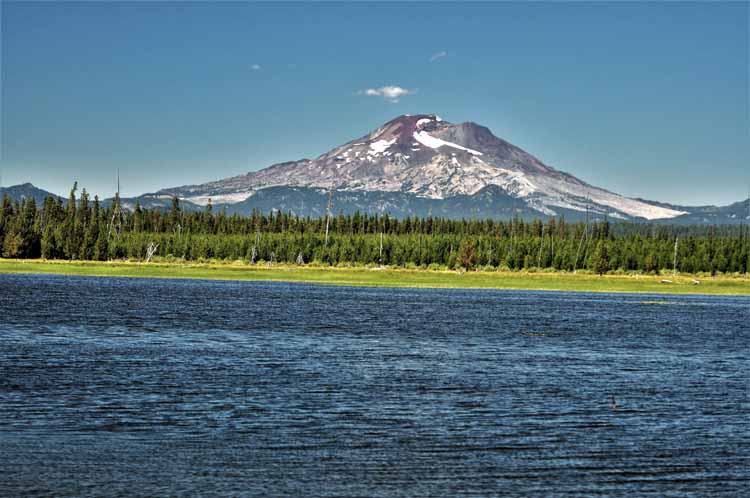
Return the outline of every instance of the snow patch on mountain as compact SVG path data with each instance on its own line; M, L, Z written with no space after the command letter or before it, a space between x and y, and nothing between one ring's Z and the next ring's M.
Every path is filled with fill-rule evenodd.
M464 147L457 144L442 140L434 137L423 131L418 131L413 134L414 138L421 144L434 149L437 149L444 146L450 147L468 152L475 155L482 156L481 152Z
M201 195L189 197L185 197L184 199L201 206L206 206L210 202L213 204L231 204L241 202L247 199L253 195L256 191L247 191L245 192L241 192L224 194L210 195Z
M395 138L391 140L386 140L382 139L370 144L370 150L377 154L378 153L382 153L397 141Z

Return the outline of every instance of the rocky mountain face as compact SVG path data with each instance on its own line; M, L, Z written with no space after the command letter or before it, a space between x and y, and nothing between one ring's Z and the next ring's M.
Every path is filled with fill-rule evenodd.
M471 122L452 124L435 115L405 115L398 117L366 135L338 147L314 159L306 159L278 164L247 174L204 184L165 189L153 194L153 198L177 196L196 205L211 203L234 206L233 211L256 204L250 200L264 190L275 187L274 193L281 194L280 187L334 192L335 197L357 198L357 207L364 212L403 211L403 204L423 205L435 211L455 216L448 208L459 200L470 211L481 211L491 215L506 216L508 210L539 217L562 215L575 217L587 211L617 219L656 219L675 218L688 212L641 200L628 198L588 184L569 174L556 170L525 151L493 135L487 128ZM319 211L324 198L307 207ZM273 206L265 194L263 206ZM299 190L284 193L293 198ZM286 204L287 208L298 211L299 207Z

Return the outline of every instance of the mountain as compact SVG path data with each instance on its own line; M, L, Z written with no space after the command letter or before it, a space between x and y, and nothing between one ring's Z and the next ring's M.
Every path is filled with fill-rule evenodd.
M56 199L61 200L63 204L67 204L68 199L37 187L32 184L27 182L27 183L6 187L0 187L0 200L6 195L13 201L21 201L24 199L33 197L38 207L41 207L47 196L51 196ZM137 202L141 202L144 207L167 210L171 208L173 196L152 194L145 194L141 196L130 198L121 198L123 209L130 210L134 209ZM181 208L186 211L198 211L205 207L181 200ZM109 207L115 198L108 198L101 201L102 207Z
M683 208L689 212L669 220L671 223L695 225L700 224L722 225L733 224L746 223L750 222L750 198L747 200L736 202L726 206L707 206L691 207Z
M35 201L38 207L41 207L44 201L47 196L52 196L57 199L61 199L61 197L42 189L35 187L31 182L8 187L0 187L0 199L6 195L13 200L20 201L27 198L34 198Z
M245 215L256 209L265 212L280 210L306 216L319 216L326 213L330 195L334 212L386 213L398 217L431 215L449 218L508 218L515 216L531 219L564 216L567 220L603 219L688 224L738 224L749 220L746 200L726 206L682 206L636 198L629 198L589 184L567 173L554 169L520 148L492 134L488 128L469 122L454 125L433 114L397 117L368 134L333 149L314 159L306 159L276 164L261 170L209 183L170 188L122 200L124 209L133 209L137 202L145 208L170 209L173 197L179 197L184 211L202 210L210 201L215 209ZM28 183L4 189L13 199L32 196L40 203L48 193ZM105 199L102 204L108 206L113 199Z
M174 196L149 193L136 197L125 197L121 198L121 203L122 209L129 211L133 211L138 203L144 208L155 209L164 211L171 210ZM180 198L180 208L186 212L193 212L203 210L205 206L197 205ZM114 198L107 198L102 201L103 207L110 207L114 201Z
M175 196L200 206L210 202L227 207L228 211L244 213L256 207L290 210L301 214L325 212L328 191L334 191L334 211L358 209L364 212L388 212L394 215L425 214L430 213L453 217L484 215L503 217L517 213L529 217L544 217L564 215L568 218L579 218L589 214L625 220L673 219L690 212L657 203L625 197L587 183L567 173L554 169L527 152L492 134L489 129L471 122L452 124L435 115L403 115L392 120L370 133L331 150L314 159L306 159L276 164L261 170L204 184L170 188L142 198L141 203Z

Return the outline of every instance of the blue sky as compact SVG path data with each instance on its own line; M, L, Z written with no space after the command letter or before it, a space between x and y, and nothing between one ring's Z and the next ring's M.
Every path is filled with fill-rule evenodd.
M365 133L399 114L436 113L451 122L476 121L552 166L619 193L684 204L727 203L746 198L750 176L748 116L748 3L462 3L300 4L148 2L55 3L2 3L2 184L9 185L26 181L65 194L74 180L103 197L113 194L116 168L120 168L125 196L167 187L209 181L265 167L276 162L315 156ZM398 99L366 94L388 85L408 91Z

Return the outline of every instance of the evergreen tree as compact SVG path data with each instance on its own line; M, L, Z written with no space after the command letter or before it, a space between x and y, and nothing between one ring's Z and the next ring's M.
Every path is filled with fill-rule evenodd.
M457 258L460 265L468 270L473 269L477 262L477 251L475 246L471 239L464 239L461 244L459 249Z
M593 262L592 266L594 271L600 275L602 275L610 270L610 258L606 242L600 239L592 256Z

